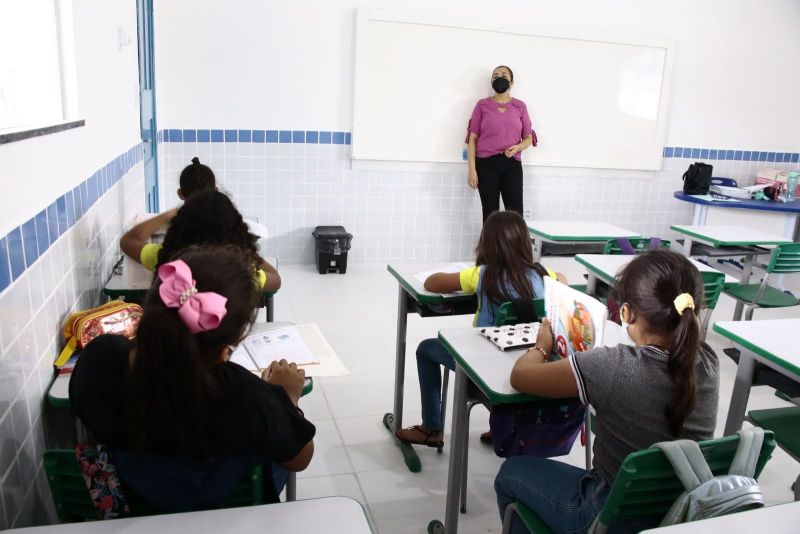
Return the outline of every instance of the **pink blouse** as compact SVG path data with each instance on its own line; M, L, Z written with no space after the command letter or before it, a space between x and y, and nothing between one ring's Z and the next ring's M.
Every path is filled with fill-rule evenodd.
M468 124L467 137L467 143L471 132L477 135L477 149L476 156L480 158L486 158L502 153L509 147L518 143L528 135L532 135L532 146L537 146L538 141L524 102L513 97L510 103L500 104L494 101L490 96L478 101L473 111ZM514 157L518 160L522 159L519 151ZM505 108L505 112L500 112L498 108Z

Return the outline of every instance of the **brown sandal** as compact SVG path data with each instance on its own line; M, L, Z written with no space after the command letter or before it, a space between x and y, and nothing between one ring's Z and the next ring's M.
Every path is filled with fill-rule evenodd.
M396 431L395 434L401 441L411 444L423 445L434 448L441 448L444 444L443 439L443 435L441 431L427 431L423 429L421 425L415 425L410 427ZM411 435L416 433L423 435L420 437L415 437Z

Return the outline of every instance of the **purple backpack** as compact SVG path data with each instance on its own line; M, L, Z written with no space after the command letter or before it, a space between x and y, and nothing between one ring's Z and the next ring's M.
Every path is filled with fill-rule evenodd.
M543 457L563 456L569 453L583 425L585 416L585 407L576 399L556 399L529 403L493 406L490 416L490 427L495 453L501 457L524 455Z

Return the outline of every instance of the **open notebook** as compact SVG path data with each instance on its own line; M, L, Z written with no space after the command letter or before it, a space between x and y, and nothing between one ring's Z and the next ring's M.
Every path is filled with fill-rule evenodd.
M346 369L315 324L293 325L262 329L247 336L231 355L231 361L257 374L269 367L272 362L284 359L297 365L305 370L306 376L340 376L348 374Z

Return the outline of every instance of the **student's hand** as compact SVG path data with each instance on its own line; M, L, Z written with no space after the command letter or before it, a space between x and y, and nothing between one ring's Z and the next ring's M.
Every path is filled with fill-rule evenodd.
M470 170L468 173L468 184L470 188L476 189L478 186L478 178L477 171L475 170Z
M514 156L520 150L518 145L513 145L505 150L504 153L507 158L510 158Z
M536 346L541 348L549 354L552 352L553 346L553 336L550 321L547 319L543 319L541 323L542 323L537 335Z
M262 371L262 378L269 383L281 386L286 390L287 394L294 404L297 405L301 396L304 384L305 376L305 371L302 369L298 369L296 364L287 362L287 360L283 359L278 362L272 362L269 368Z

